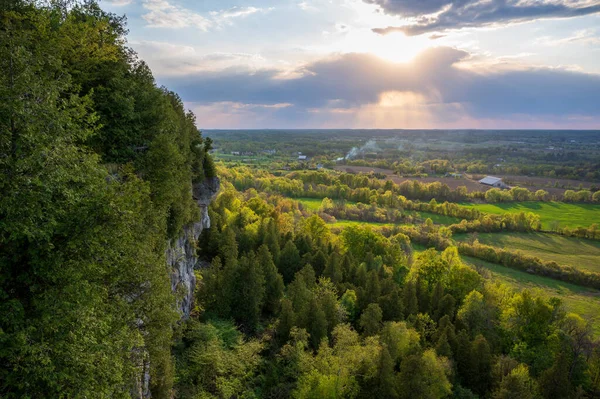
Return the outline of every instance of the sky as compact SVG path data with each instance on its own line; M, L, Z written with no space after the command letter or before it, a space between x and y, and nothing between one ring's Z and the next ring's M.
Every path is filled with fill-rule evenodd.
M100 0L105 10L128 17L128 43L151 68L158 83L178 93L187 107L195 113L200 129L332 128L547 129L600 129L600 0Z

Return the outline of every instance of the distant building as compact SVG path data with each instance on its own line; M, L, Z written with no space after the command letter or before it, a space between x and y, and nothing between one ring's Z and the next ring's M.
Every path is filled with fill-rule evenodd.
M318 169L316 170L321 170L323 168L323 164L319 163L318 163L316 167Z
M493 187L500 188L508 188L508 186L503 182L501 178L496 177L492 176L486 176L486 177L480 180L479 179L479 183Z
M240 154L240 152L238 151L233 151L232 150L231 155L234 155L239 156Z
M299 161L303 161L307 160L307 156L305 155L299 155L298 158Z

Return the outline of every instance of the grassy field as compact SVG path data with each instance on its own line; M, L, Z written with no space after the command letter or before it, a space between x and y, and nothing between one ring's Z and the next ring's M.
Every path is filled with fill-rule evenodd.
M312 211L318 211L321 205L322 201L322 199L314 198L295 198L295 201L296 200L303 205L305 209Z
M419 212L407 211L406 213L412 216L417 217L424 220L430 217L435 224L451 224L460 222L461 221L457 218L449 216L441 215L425 212ZM302 204L307 210L314 211L318 211L322 203L322 199L314 198L296 198L295 200ZM347 202L347 204L352 205L357 203L351 202ZM379 222L375 224L381 225Z
M528 255L535 256L546 261L554 261L562 265L567 265L583 269L594 272L600 272L600 242L589 240L566 237L551 234L537 233L478 233L477 238L481 243L511 250L518 250ZM457 235L453 237L458 241L468 239L469 235Z
M500 281L509 285L517 290L529 289L540 295L551 297L553 296L561 298L564 302L565 308L569 311L580 315L591 322L594 330L596 337L600 336L600 291L590 289L548 278L539 276L508 268L474 258L463 256L463 260L468 264L476 268L481 268L489 271L489 277L494 281Z
M428 218L432 220L434 224L451 225L449 224L459 223L461 220L458 218L450 216L436 214L427 212L423 212L407 211L406 213L410 215L418 217L424 220Z
M495 214L526 212L532 212L540 215L541 221L544 229L549 229L552 222L557 220L560 224L559 227L567 227L588 226L594 223L600 223L600 205L590 204L574 204L558 202L522 202L518 203L480 204L470 204L466 203L462 205L476 208L484 212Z
M343 228L351 226L361 226L382 227L392 227L398 224L390 223L365 222L361 221L342 220L338 220L334 223L327 224L328 227L333 228Z

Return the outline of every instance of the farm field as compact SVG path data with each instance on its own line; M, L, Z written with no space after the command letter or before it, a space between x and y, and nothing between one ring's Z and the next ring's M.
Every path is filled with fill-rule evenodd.
M455 217L437 214L426 212L406 211L406 214L425 220L425 219L429 218L436 224L448 224L459 223L460 219ZM319 210L322 200L317 198L295 198L295 200L302 204L306 209L314 212ZM347 205L353 205L357 203L348 201Z
M559 202L543 202L531 201L529 202L486 204L481 204L463 203L462 205L469 207L474 207L483 212L495 214L527 212L532 212L540 215L542 225L544 229L550 229L551 223L558 220L560 227L572 227L583 226L587 227L594 223L600 223L600 205L590 204L575 204Z
M305 209L312 211L319 211L317 210L321 207L322 199L316 198L293 198L297 201L303 205Z
M425 219L430 218L434 224L451 225L449 224L459 223L461 219L454 217L426 212L406 211L407 214L415 216L421 219Z
M334 223L329 223L326 225L330 228L342 229L346 227L355 226L369 226L374 228L385 227L393 227L399 224L389 223L367 222L362 221L344 220L338 220Z
M535 256L546 261L554 261L561 265L565 265L583 269L593 272L600 272L600 242L596 241L560 236L558 235L539 233L478 233L477 238L481 243L514 251L517 250L531 256ZM468 239L470 235L464 234L454 236L455 240L462 241Z
M416 177L402 177L395 174L393 170L374 167L338 165L333 168L336 170L351 173L368 173L372 172L385 174L387 179L392 180L394 183L399 184L405 181L415 180L424 183L440 182L446 184L453 190L460 186L466 186L469 191L478 191L482 192L487 191L489 187L481 184L477 181L465 177L461 178L445 177L440 176L438 177L434 176L418 178Z
M485 270L489 271L489 277L494 281L498 281L507 284L517 290L528 289L533 290L535 294L550 297L554 296L563 300L567 310L578 314L591 322L595 336L600 338L600 291L593 290L564 282L523 272L474 258L463 256L463 261L479 270ZM484 271L483 276L487 275Z

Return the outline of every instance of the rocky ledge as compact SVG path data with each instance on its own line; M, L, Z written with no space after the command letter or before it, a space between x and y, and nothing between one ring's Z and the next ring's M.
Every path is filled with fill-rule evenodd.
M196 252L197 241L203 230L210 227L210 218L208 212L208 207L220 189L220 183L219 179L215 177L193 185L193 197L200 209L201 217L199 221L193 224L186 226L178 239L170 242L166 252L167 262L171 269L171 286L178 299L178 307L184 320L188 318L192 309L193 303L193 294L196 283L196 279L194 270L200 267Z

